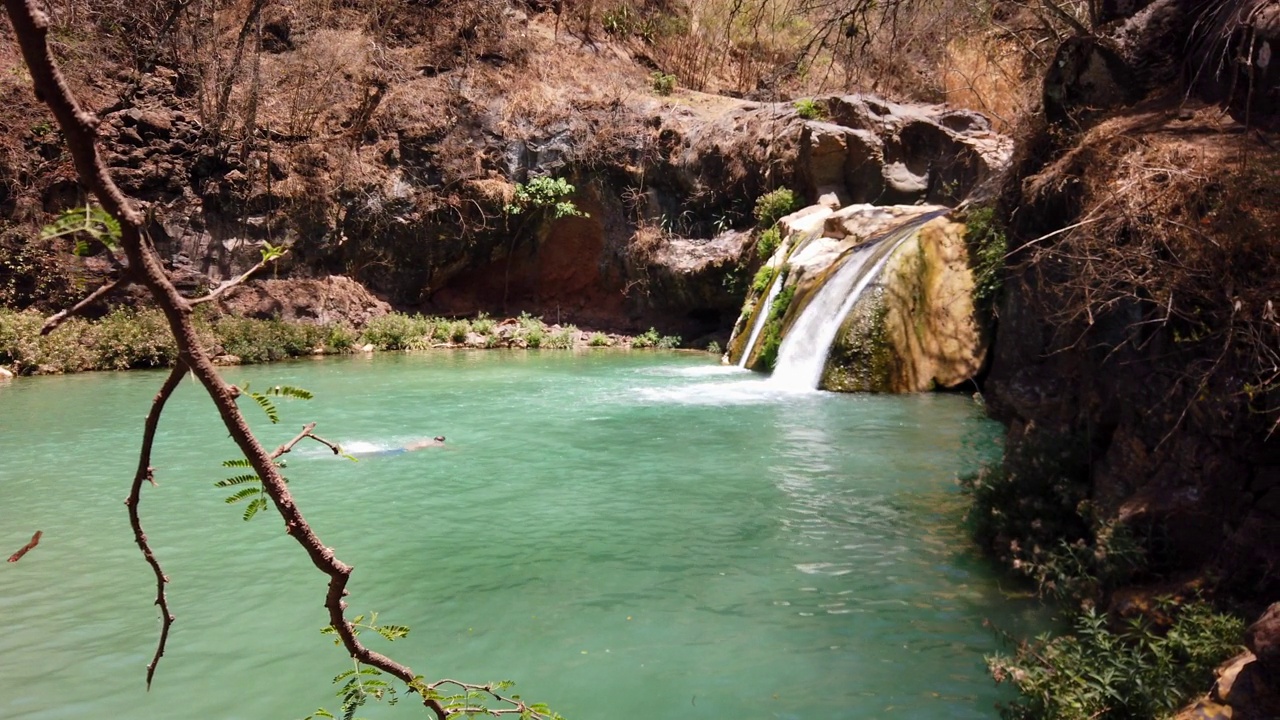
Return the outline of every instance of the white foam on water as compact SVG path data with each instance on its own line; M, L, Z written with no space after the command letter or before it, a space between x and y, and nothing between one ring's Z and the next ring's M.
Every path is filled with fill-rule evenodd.
M739 375L746 375L751 372L732 365L699 365L687 367L663 367L649 368L639 371L641 374L668 377L713 377Z
M703 382L672 386L636 389L636 394L641 401L669 404L709 405L772 404L793 401L797 395L817 394L816 390L779 386L768 383L765 378L726 382ZM738 370L744 373L751 371Z

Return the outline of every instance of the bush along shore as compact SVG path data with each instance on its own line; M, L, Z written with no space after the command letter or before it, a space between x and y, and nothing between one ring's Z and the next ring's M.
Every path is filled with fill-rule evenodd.
M1203 594L1206 582L1166 575L1162 536L1154 529L1132 528L1117 520L1104 520L1091 496L1085 442L1025 442L1007 450L1004 463L960 480L972 503L966 520L977 541L997 562L1063 611L1064 631L1023 641L1004 635L1010 651L985 658L996 682L1013 684L1020 696L999 709L1004 720L1062 720L1168 718L1214 684L1215 668L1242 650L1245 624L1231 609Z
M570 350L579 348L670 349L679 348L681 337L660 335L655 328L634 336L583 331L573 325L550 325L529 314L500 320L481 314L473 318L455 319L393 313L372 319L360 330L344 324L321 324L258 319L209 313L198 315L196 323L206 348L220 365L253 364L307 356L388 350L425 350L435 348L502 348ZM94 321L73 317L47 336L39 333L47 316L35 310L19 311L0 309L0 366L20 375L167 367L175 361L176 348L164 318L158 310L120 308Z

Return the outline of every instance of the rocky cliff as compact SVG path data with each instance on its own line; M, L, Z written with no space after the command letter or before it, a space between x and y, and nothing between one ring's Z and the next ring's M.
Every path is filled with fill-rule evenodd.
M1280 596L1280 446L1277 431L1278 261L1280 151L1267 129L1276 117L1276 85L1268 51L1275 38L1275 2L1214 3L1156 2L1113 28L1114 35L1064 43L1056 70L1045 80L1047 122L1026 135L1001 204L1011 246L992 368L984 388L992 413L1009 425L1005 467L1014 476L1053 474L1058 487L1081 488L1080 504L1071 509L1090 530L1081 541L1104 557L1117 526L1138 540L1144 560L1123 582L1218 591L1257 603ZM1028 537L1003 536L995 550L1019 568L1043 561L1032 550L1035 530L1027 526ZM1240 53L1242 63L1210 83L1198 64L1209 53ZM1194 95L1226 104L1230 117ZM1237 69L1247 80L1243 85L1231 78Z

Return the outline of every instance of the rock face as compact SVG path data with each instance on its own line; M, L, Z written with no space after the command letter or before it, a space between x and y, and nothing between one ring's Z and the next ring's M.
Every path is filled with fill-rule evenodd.
M372 318L389 313L391 309L389 304L377 298L357 282L342 276L331 276L319 279L284 279L254 280L232 289L217 301L220 309L236 315L264 319L276 318L288 321L313 322L323 324L344 324L357 328L362 327Z
M1236 71L1252 74L1255 102L1272 91L1262 82L1273 62L1260 54L1272 1L1238 0L1212 4L1159 0L1113 30L1110 46L1139 82L1124 103L1098 95L1075 108L1068 101L1027 144L1014 166L1001 203L1010 229L1010 255L991 370L983 389L992 413L1007 424L1006 469L1030 462L1059 446L1083 449L1081 478L1095 523L1119 523L1150 542L1147 561L1156 577L1202 577L1213 591L1270 601L1280 590L1280 468L1275 451L1276 399L1269 356L1280 343L1273 299L1280 290L1273 271L1280 200L1274 180L1280 169L1275 143L1194 98L1195 92L1216 99L1252 127L1267 127L1269 110L1262 101L1249 116L1194 76L1183 81L1167 54L1199 37L1213 53L1248 47L1228 71L1207 74L1244 88ZM1075 91L1067 81L1065 95L1046 85L1046 108ZM1180 166L1172 175L1146 172L1175 157ZM1228 156L1249 159L1227 171L1221 164ZM1209 26L1230 30L1203 37ZM1226 334L1254 339L1237 345Z
M827 389L844 391L911 392L954 387L975 377L982 366L987 350L986 332L978 318L973 297L974 279L965 242L966 225L940 217L923 226L889 258L879 277L855 304L841 328L831 352L821 386Z
M444 314L529 312L565 321L638 330L654 325L691 339L729 327L738 313L746 278L758 261L750 254L752 211L757 196L787 186L810 202L824 195L841 203L954 202L993 177L1005 161L1010 143L975 114L938 107L895 104L864 96L825 97L826 120L804 120L789 103L760 103L687 93L666 100L647 96L582 107L552 122L514 110L503 97L451 103L447 119L434 110L427 80L400 92L424 94L423 105L411 111L370 101L367 131L356 139L339 123L359 114L336 106L317 119L317 137L260 129L258 140L231 147L219 145L219 129L204 127L178 74L161 66L148 75L128 77L136 91L101 113L105 156L122 189L141 201L151 220L149 233L185 289L194 292L239 274L257 261L264 242L292 248L277 274L298 280L347 275L401 309ZM577 189L570 198L585 215L555 219L544 212L506 213L515 184L539 177L566 177ZM261 288L238 302L249 312L313 313ZM288 32L263 61L265 77L311 41ZM52 212L79 202L74 184L49 190L45 208ZM329 119L336 134L332 142L316 142Z

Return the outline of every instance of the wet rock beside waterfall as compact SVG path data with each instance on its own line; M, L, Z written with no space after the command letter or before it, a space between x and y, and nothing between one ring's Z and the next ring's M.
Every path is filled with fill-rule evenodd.
M987 350L986 335L975 313L973 298L974 279L969 267L964 225L941 217L927 223L892 254L877 278L862 294L845 319L831 349L823 375L822 388L845 391L912 392L957 385L973 377L981 367Z

